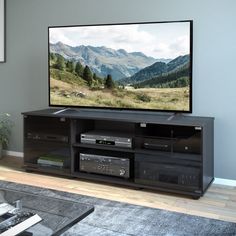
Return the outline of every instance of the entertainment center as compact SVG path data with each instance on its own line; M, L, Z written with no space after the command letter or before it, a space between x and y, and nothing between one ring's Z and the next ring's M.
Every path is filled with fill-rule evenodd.
M192 113L192 34L193 20L183 20L180 21L104 24L57 26L48 26L48 90L49 106L61 108L55 108L24 113L24 165L26 170L57 174L65 176L117 184L139 188L153 189L185 194L198 198L202 196L214 179L214 126L214 118L185 116L181 113Z
M151 189L184 194L197 198L203 195L214 179L214 162L213 158L214 146L214 118L177 115L171 117L166 114L160 114L153 112L82 109L77 110L69 109L57 114L58 109L47 109L23 113L24 117L24 166L26 170L57 174L64 176L124 185L133 187Z

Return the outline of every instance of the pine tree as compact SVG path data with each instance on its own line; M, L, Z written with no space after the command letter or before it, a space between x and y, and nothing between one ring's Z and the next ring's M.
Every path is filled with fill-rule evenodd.
M82 77L83 75L83 69L84 71L82 64L79 62L77 62L75 67L75 71L78 76Z
M89 67L86 65L83 72L83 78L86 82L87 80L88 85L91 86L92 84L92 73Z
M95 72L93 75L93 80L97 80L97 76Z
M54 61L56 57L54 53L50 53L50 60Z
M109 74L108 74L106 79L105 82L105 87L109 89L113 89L115 86L114 82L113 81L112 76Z
M72 61L68 61L66 64L67 68L68 71L72 73L74 72L75 66L74 68L74 63Z
M63 57L59 55L57 57L57 61L55 65L55 68L60 70L64 70L65 66L65 61Z

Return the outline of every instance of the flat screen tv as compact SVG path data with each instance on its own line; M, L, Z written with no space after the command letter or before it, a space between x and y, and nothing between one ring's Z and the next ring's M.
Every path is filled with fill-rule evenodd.
M170 112L192 112L192 21L187 21L154 22L111 24L64 26L56 26L48 27L48 44L49 51L48 55L49 81L49 106L119 109L152 110Z

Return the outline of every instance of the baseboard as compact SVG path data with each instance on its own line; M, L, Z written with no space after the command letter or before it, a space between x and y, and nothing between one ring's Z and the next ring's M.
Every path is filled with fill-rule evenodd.
M218 184L223 185L236 187L236 180L225 179L219 178L215 178L214 183L214 184Z
M10 156L20 157L23 158L24 156L23 152L18 152L6 150L3 150L3 155Z

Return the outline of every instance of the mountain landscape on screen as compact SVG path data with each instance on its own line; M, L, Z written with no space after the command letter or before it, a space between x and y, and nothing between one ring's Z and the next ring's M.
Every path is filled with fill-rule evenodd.
M140 52L135 52L129 53L122 49L116 50L104 47L100 47L86 46L82 45L77 47L73 47L66 45L61 42L54 44L50 44L50 51L56 54L61 55L65 60L77 62L78 61L83 65L88 65L92 70L96 74L101 77L105 77L109 74L111 74L113 79L117 80L131 76L140 70L158 61L169 62L171 59L157 59L147 56Z
M177 54L167 57L151 55L146 55L144 50L136 51L129 51L125 48L111 48L104 43L99 45L82 44L70 45L61 41L53 42L49 41L49 48L50 89L50 101L51 105L73 106L98 107L117 108L146 109L188 111L189 107L190 74L190 52L183 54Z

